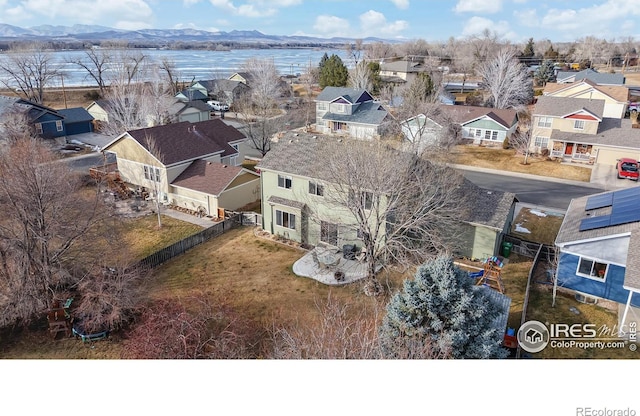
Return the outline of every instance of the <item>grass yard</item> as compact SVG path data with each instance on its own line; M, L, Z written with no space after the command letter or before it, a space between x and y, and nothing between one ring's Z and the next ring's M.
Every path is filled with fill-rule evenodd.
M498 170L523 173L580 181L589 182L591 174L591 169L586 167L568 165L538 157L529 156L527 165L523 165L524 157L520 155L516 155L516 151L512 149L505 149L493 147L482 147L475 145L458 145L450 153L452 163Z
M524 240L536 242L549 245L553 245L558 232L562 223L564 216L563 214L549 211L546 211L535 208L522 207L514 219L512 229L510 234Z
M574 296L558 292L555 307L552 307L552 287L548 285L541 285L537 284L532 286L528 311L527 320L535 320L546 323L564 323L568 324L583 323L595 324L598 332L606 325L606 328L616 328L617 322L617 313L601 306L584 304L576 301ZM563 358L578 359L635 359L640 358L640 351L630 351L627 347L620 349L601 349L553 348L549 345L542 351L531 356L538 358L559 359ZM574 308L581 313L576 314L569 308Z
M123 230L122 242L134 259L141 259L159 250L198 232L204 229L197 225L175 219L167 216L161 215L162 228L158 228L158 220L156 215L150 215L133 219L121 219L121 225Z

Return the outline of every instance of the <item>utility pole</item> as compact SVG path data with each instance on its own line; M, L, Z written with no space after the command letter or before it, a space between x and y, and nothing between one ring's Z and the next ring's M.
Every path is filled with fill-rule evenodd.
M66 89L65 91L64 80L64 76L62 75L60 75L62 87L64 104L66 110L68 108L67 106Z

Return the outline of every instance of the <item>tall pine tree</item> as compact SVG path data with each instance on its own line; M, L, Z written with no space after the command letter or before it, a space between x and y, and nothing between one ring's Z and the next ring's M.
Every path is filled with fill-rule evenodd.
M483 358L506 358L507 350L501 347L504 329L497 328L495 322L501 313L505 313L490 295L490 289L482 286L476 286L466 272L455 267L451 258L440 257L421 266L412 280L405 280L402 291L396 293L387 306L387 311L380 329L380 341L386 358L399 358L407 355L407 351L419 350L427 345L442 357L478 359Z
M319 63L319 84L322 89L327 86L342 87L347 86L348 76L348 70L339 56L333 54L325 60L326 52Z

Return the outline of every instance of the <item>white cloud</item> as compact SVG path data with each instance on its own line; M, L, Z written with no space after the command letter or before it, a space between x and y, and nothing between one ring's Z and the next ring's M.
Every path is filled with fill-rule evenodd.
M409 6L409 0L390 0L397 8L402 9L407 9Z
M89 10L87 7L87 2L83 0L28 0L21 2L24 9L34 15L45 15L51 18L62 18L74 22L81 22L84 24L110 24L107 22L120 19L125 15L127 20L121 20L114 26L122 29L131 28L135 25L139 25L135 29L150 27L154 15L150 6L143 0L118 0L100 1L93 3Z
M503 20L499 21L495 21L483 17L475 16L466 21L461 35L466 36L480 35L486 29L496 33L501 39L512 41L521 41L521 36L512 31L508 22Z
M514 15L518 23L523 26L528 27L536 27L540 25L540 20L535 9L524 9L522 10L518 10L514 11Z
M126 20L124 21L118 21L112 26L118 29L125 30L133 30L150 29L154 27L148 22L146 21L134 21Z
M396 35L400 32L408 28L408 22L403 20L399 20L392 22L388 22L384 14L373 10L369 10L359 16L362 32L362 36L381 35Z
M468 12L473 13L491 14L496 13L502 10L502 0L459 0L454 9L455 12L460 13Z
M264 17L276 15L278 11L277 7L288 7L301 4L303 0L251 0L237 6L232 0L210 0L210 3L214 6L233 14L246 17Z
M316 17L316 19L313 28L317 31L323 36L350 36L350 29L349 22L345 19L330 15L321 15Z
M621 23L630 20L631 17L640 15L640 9L633 7L629 7L628 3L618 0L610 0L588 7L576 9L568 9L562 10L554 8L547 11L541 22L541 26L546 29L560 32L564 32L566 38L571 39L576 39L583 36L594 35L599 37L620 36ZM629 25L623 25L625 28Z

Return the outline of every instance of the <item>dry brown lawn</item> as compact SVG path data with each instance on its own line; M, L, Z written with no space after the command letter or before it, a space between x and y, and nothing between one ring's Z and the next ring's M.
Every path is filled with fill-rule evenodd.
M513 226L510 234L525 240L551 245L553 245L558 232L563 221L564 215L560 213L550 212L538 209L526 208L523 207L517 215L513 222ZM528 233L523 230L529 231Z
M531 174L572 180L589 182L591 174L591 169L586 167L562 164L556 161L552 161L541 157L529 157L527 165L523 165L524 157L521 155L517 155L515 150L511 149L505 149L494 147L482 147L475 145L458 145L450 154L451 162L458 164L498 170Z

